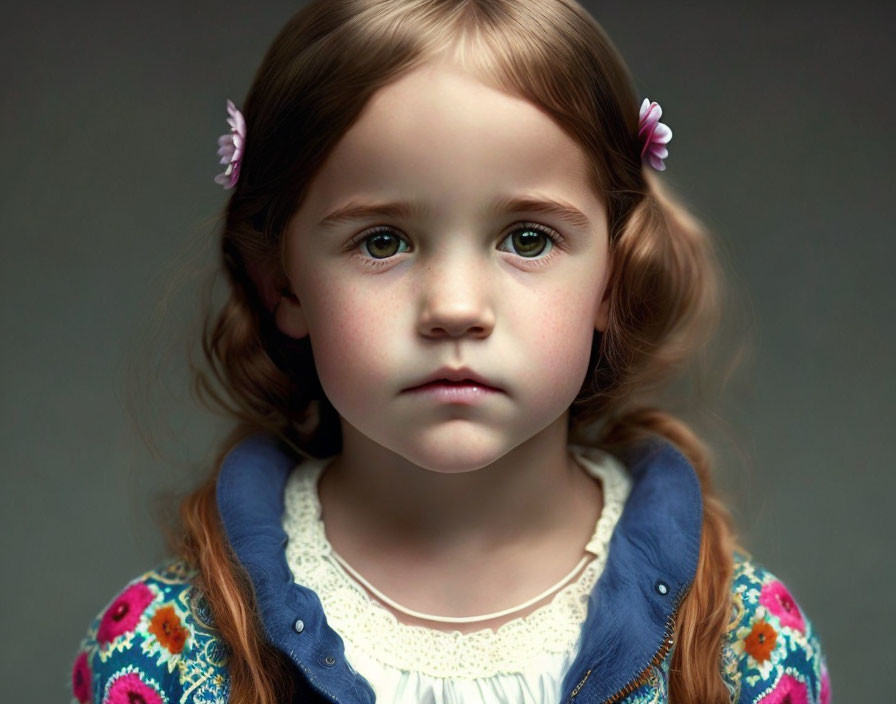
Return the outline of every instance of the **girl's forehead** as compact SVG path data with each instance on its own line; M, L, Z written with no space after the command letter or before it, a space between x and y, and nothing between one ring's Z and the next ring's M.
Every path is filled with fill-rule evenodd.
M338 142L312 182L306 202L318 210L333 210L355 197L408 198L426 203L485 200L526 192L551 192L556 199L581 201L595 197L589 186L588 159L580 146L538 106L490 86L468 72L447 64L422 66L380 89L370 100L355 123Z
M380 137L385 133L400 138L412 135L423 137L436 133L451 133L462 136L475 131L492 131L499 135L526 137L526 131L544 132L548 128L560 129L545 112L529 101L503 90L466 69L453 63L438 62L424 64L382 87L371 96L355 124L346 136L373 131Z

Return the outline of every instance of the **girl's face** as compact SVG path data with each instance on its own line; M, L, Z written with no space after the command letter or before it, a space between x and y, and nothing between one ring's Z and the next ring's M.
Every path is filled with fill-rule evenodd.
M286 232L286 271L296 296L283 298L275 316L281 331L295 338L309 337L323 391L342 418L344 447L376 442L378 453L390 451L421 467L440 472L461 472L486 466L523 443L566 424L568 410L587 374L593 331L607 327L607 303L602 301L609 273L608 236L605 207L587 184L584 152L550 118L533 105L487 86L460 69L444 64L428 64L378 91L323 165ZM501 390L462 405L406 390L442 367L468 367ZM506 200L561 203L568 214L530 203L506 209ZM348 207L370 209L336 221L328 216Z

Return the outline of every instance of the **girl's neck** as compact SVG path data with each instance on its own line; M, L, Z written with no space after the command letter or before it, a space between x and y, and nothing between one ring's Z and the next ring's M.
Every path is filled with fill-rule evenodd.
M600 487L572 457L567 448L567 420L566 415L486 467L461 473L443 473L424 469L370 440L348 424L343 423L343 452L326 467L317 486L326 524L344 535L362 535L368 549L386 553L417 554L470 562L501 549L559 539L565 531L575 541L585 515L592 519L596 504L601 504Z

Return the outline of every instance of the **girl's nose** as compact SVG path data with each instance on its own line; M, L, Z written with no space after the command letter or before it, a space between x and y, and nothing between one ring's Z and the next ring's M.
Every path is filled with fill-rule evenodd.
M423 278L421 304L418 320L418 330L424 337L460 337L464 336L483 337L490 335L495 323L495 316L487 274L484 267L480 268L459 257L453 264L434 264Z

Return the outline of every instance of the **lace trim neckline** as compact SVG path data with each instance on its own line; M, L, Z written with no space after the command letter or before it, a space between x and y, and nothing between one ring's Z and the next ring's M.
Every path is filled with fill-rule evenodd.
M604 505L592 536L584 549L595 556L581 572L578 578L556 593L550 601L529 614L507 621L496 629L486 628L467 633L428 628L402 622L368 593L333 556L333 550L326 536L317 486L320 475L331 459L308 458L293 469L286 483L282 524L287 535L286 560L296 582L315 591L322 602L327 622L343 637L349 657L351 649L358 648L382 663L401 670L420 672L435 677L458 677L477 678L524 671L527 663L546 653L572 655L577 651L582 625L587 615L588 598L605 565L610 538L618 521L631 487L629 473L617 458L597 448L569 445L572 455L588 473L601 481Z

